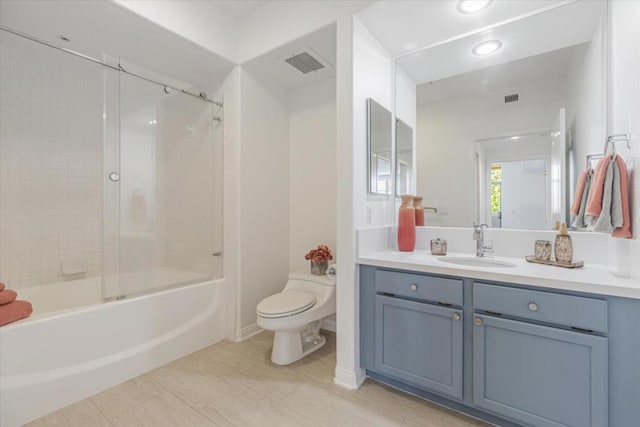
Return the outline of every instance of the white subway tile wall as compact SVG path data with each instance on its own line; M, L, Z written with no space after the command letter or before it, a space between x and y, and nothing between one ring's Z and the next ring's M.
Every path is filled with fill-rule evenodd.
M103 117L103 71L99 66L3 33L0 42L0 165L0 279L13 289L60 281L79 275L89 277L101 274ZM62 277L63 268L69 276Z

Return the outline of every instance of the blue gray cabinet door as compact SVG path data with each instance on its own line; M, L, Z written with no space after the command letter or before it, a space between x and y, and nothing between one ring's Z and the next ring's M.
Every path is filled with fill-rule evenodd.
M375 365L376 371L406 383L460 399L462 398L463 340L463 330L462 311L429 304L380 295L376 295L375 332Z
M530 426L564 426L585 427L608 426L607 400L608 394L608 340L603 337L488 316L474 315L474 328L473 401L476 406Z

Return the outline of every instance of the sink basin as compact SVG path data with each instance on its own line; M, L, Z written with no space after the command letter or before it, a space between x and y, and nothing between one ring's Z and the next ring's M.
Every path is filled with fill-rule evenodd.
M495 259L490 258L472 257L439 257L438 260L443 262L474 267L497 268L509 268L514 267L517 265L512 263Z

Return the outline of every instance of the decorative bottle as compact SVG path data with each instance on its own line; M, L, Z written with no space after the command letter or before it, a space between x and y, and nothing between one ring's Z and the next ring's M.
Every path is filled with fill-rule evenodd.
M402 202L399 209L398 222L398 247L400 251L407 251L409 252L414 250L415 246L416 235L415 210L413 206L413 196L409 195L401 195Z
M566 263L571 263L573 256L573 249L572 240L567 231L566 223L561 223L559 228L559 232L555 240L554 248L555 258L557 262Z
M416 197L413 197L413 205L415 212L415 225L418 226L423 226L425 225L424 214L424 209L422 203L423 197L418 196L414 196Z

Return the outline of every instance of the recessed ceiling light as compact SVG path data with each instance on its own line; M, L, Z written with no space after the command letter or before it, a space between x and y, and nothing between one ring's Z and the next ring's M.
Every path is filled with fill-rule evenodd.
M491 4L493 0L459 0L457 7L461 13L470 14L478 12L486 8Z
M520 139L520 136L512 136L511 138L512 140L516 140Z
M497 51L502 47L502 43L497 40L486 41L481 43L474 47L472 52L476 55L482 56L491 54Z

